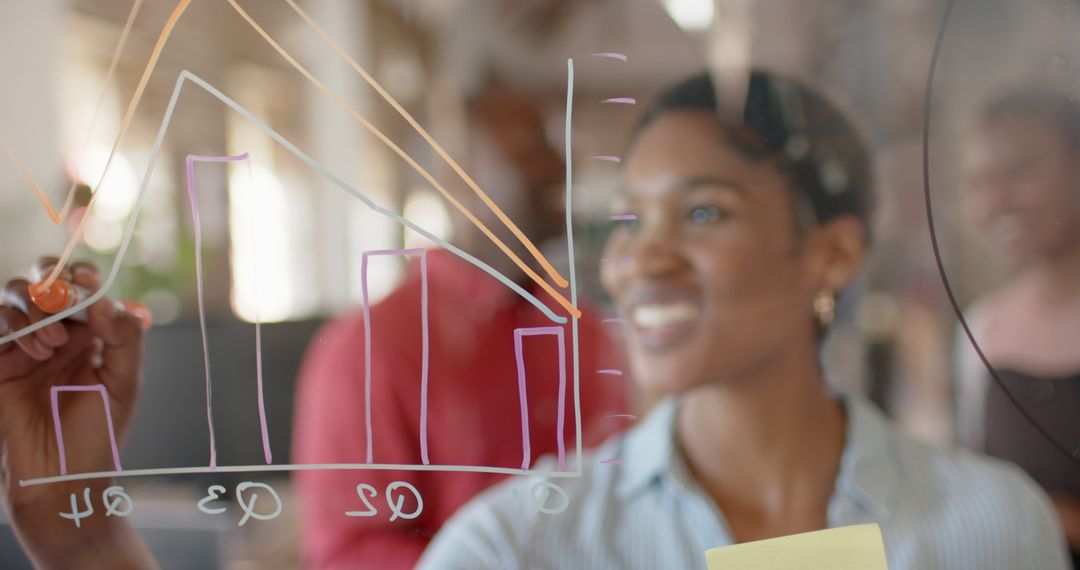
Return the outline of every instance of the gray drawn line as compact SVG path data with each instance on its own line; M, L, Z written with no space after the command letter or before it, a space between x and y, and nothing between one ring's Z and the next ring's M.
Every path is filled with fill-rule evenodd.
M581 470L560 472L531 469L525 470L514 468L462 465L373 464L363 463L337 463L333 464L287 464L224 466L219 466L214 469L202 467L156 468L90 472L19 480L20 486L31 486L81 480L145 476L236 473L245 472L281 472L327 470L386 471L421 471L487 473L510 475L534 475L549 478L572 478L581 476Z
M216 98L253 124L327 180L358 199L371 209L411 229L497 279L539 310L553 322L564 325L568 318L556 314L536 297L481 260L429 232L395 212L379 205L319 164L282 136L241 106L204 80L187 70L182 70L179 75L151 153L149 163L142 180L135 206L124 231L123 237L109 273L99 289L82 301L69 308L1 337L0 344L8 343L83 310L104 297L115 281L131 241L151 176L185 82L190 81Z

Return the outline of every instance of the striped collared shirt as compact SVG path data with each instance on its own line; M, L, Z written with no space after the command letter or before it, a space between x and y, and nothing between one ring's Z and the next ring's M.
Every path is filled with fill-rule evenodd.
M582 568L705 568L705 550L734 543L723 514L691 478L673 439L679 401L669 398L626 435L614 438L584 459L584 475L579 478L520 478L509 480L480 495L450 520L426 551L419 567L434 569L469 568L513 569ZM829 527L877 522L881 527L891 570L959 569L988 570L1067 570L1065 540L1047 496L1015 466L962 451L943 450L905 437L871 405L858 397L846 397L847 435L836 484L826 512ZM566 510L554 515L537 510L536 502L551 510L567 503ZM565 491L565 497L550 488L552 483ZM549 460L537 468L554 467Z

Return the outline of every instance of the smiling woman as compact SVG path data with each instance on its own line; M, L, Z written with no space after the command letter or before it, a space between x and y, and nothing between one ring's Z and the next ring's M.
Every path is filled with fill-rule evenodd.
M816 349L814 329L820 327L811 310L815 295L831 299L850 280L861 264L870 181L869 160L860 136L826 100L788 80L757 73L753 77L744 121L727 125L717 118L710 79L701 75L666 93L644 114L628 157L616 211L634 213L637 220L614 231L605 255L636 259L636 264L607 264L602 275L605 285L633 326L630 342L639 345L629 351L637 376L646 389L668 389L696 379L746 381L748 370L775 357L776 350L802 338L811 353Z
M891 568L1066 568L1064 542L1047 497L1017 468L977 456L934 448L908 438L862 398L830 392L819 362L819 344L831 318L832 297L856 278L865 254L871 179L868 154L854 124L829 100L798 81L759 71L752 74L744 114L737 121L722 118L709 76L697 76L667 90L642 118L622 163L621 188L612 218L622 224L610 237L604 257L625 262L604 264L601 279L630 328L624 338L634 378L646 390L667 395L645 421L584 459L582 478L566 483L565 513L521 512L516 498L528 493L529 481L510 481L489 491L460 512L433 542L421 566L485 568L703 568L708 548L832 527L876 521L881 527Z

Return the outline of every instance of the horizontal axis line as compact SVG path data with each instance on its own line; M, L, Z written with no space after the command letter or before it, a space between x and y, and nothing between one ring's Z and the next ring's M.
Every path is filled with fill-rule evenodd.
M363 462L354 464L300 464L221 466L212 469L208 467L189 467L142 469L91 472L19 480L20 486L31 486L79 480L126 477L147 476L256 472L281 472L325 470L394 471L427 471L491 473L511 475L542 476L556 478L573 478L582 476L581 470L560 472L498 467L453 465L368 464Z

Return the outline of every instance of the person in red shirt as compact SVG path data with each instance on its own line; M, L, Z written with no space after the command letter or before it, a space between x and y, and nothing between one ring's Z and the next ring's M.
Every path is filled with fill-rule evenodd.
M410 260L405 279L388 297L370 307L367 327L362 309L329 323L313 339L300 374L292 447L295 464L368 463L383 465L423 465L426 451L428 464L518 469L558 450L562 441L567 469L572 469L576 439L570 326L553 323L536 308L487 273L444 250L431 250ZM305 471L294 474L302 517L302 554L305 566L315 568L411 568L437 530L458 507L506 475L489 473L376 469ZM527 97L504 90L490 90L469 104L469 168L479 183L536 244L561 235L564 162L546 139L540 105ZM619 358L601 321L587 308L579 322L581 421L586 446L625 426L625 419L613 415L627 412L624 379L595 372L619 367ZM561 315L566 313L476 230L466 231L455 231L455 243L501 271ZM387 487L397 480L413 485L424 501L417 518L391 520L387 502L402 500L402 512L413 513L418 505L409 491L386 497ZM428 380L424 415L422 304L425 281L428 299ZM556 334L525 335L520 339L522 383L515 348L515 330L558 326L564 346L561 358ZM468 205L492 229L501 226L480 205ZM370 343L370 403L366 399L365 341ZM508 231L498 233L508 245L514 241ZM560 364L565 392L560 403ZM470 197L468 190L459 188L463 203ZM373 508L373 516L355 516ZM559 432L560 405L564 421Z

